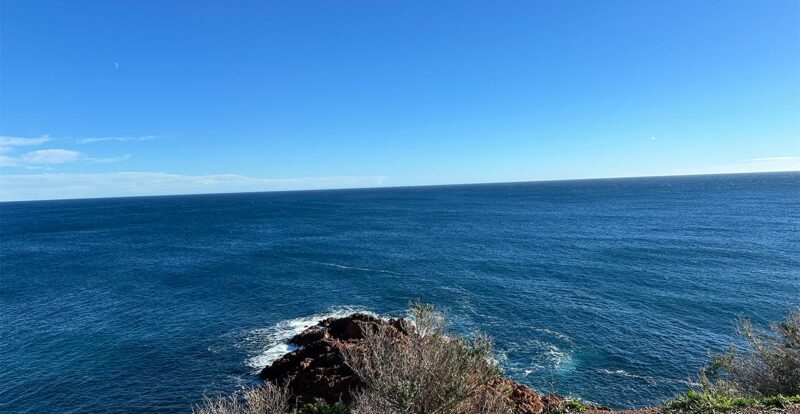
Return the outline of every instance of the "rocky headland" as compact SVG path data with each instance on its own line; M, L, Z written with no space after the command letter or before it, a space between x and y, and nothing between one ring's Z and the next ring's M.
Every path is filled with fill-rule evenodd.
M323 401L329 404L342 403L349 406L353 401L355 396L365 385L359 376L346 362L347 352L364 347L365 331L378 328L391 332L400 340L409 335L409 324L403 319L381 319L364 313L356 313L346 317L326 319L290 339L290 344L297 347L262 370L259 375L262 380L287 387L298 403L307 404ZM539 395L531 388L500 375L484 386L503 391L510 401L514 414L533 414L578 412L602 414L612 412L608 408L593 406L571 401L555 394ZM735 409L731 411L740 414L759 413L763 412L800 414L800 405L768 409L748 408ZM653 407L636 410L615 411L621 413L638 414L673 413L682 411L666 407Z
M290 339L290 344L298 347L262 370L259 377L263 380L278 384L287 384L294 396L303 402L309 403L321 399L329 403L341 402L348 404L352 401L354 393L362 387L363 383L356 373L345 363L345 352L347 348L362 346L365 329L372 329L378 326L389 327L399 336L407 335L405 325L401 319L384 320L365 314L357 313L346 317L326 319ZM498 377L487 386L510 390L509 396L515 407L514 414L540 414L549 406L561 404L564 400L554 395L540 396L529 388L505 377Z

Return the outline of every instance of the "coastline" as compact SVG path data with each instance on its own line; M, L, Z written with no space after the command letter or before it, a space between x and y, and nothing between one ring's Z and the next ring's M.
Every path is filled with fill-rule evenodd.
M405 340L412 333L415 325L402 318L385 319L374 315L356 312L345 316L325 318L287 340L292 349L262 369L258 376L269 387L282 383L301 407L324 403L330 406L341 403L343 408L354 406L366 384L350 361L353 355L376 355L368 352L364 354L365 341L369 340L370 332L383 331L403 346L414 346ZM581 412L587 414L660 414L699 413L704 411L680 409L673 400L662 406L652 406L629 409L616 409L593 405L584 401L569 399L552 393L542 394L501 374L483 386L505 394L511 409L509 414L560 414ZM726 410L729 414L753 414L757 413L800 414L800 395L787 404L771 407L743 407Z

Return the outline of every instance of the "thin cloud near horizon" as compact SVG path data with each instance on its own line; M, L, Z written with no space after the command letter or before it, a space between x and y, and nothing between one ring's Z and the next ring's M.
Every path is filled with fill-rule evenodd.
M256 178L235 174L186 175L162 172L130 172L94 173L53 173L0 175L0 201L29 201L36 200L111 197L208 193L225 193L238 192L348 188L381 186L387 180L387 176L340 176L285 178Z
M53 173L0 175L0 201L26 201L91 198L168 195L210 194L304 190L341 189L385 187L389 178L385 176L343 176L280 178L258 178L237 174L186 175L161 172L146 172L129 171L105 173ZM800 172L798 168L786 170L740 171L714 168L664 176L709 174L788 172ZM572 177L556 181L593 178L598 177ZM633 177L602 177L606 178L635 178Z
M39 169L37 168L30 168L44 165L49 166L53 166L83 161L96 164L105 164L119 162L128 160L132 158L132 154L124 154L119 156L109 157L90 157L78 151L55 148L27 152L15 157L0 155L0 166L5 168L21 166L30 169Z
M75 150L60 148L32 149L38 146L55 141L48 134L36 137L0 136L0 166L5 170L0 177L0 201L12 201L104 197L236 192L348 188L384 186L389 178L385 175L301 177L297 178L261 178L233 173L188 175L165 172L134 171L82 172L56 172L62 165L83 163L99 165L127 161L134 156L129 153L107 157L97 157ZM800 171L800 155L781 155L777 156L745 159L734 163L668 171L658 175L680 175L794 171ZM86 138L71 142L80 143L143 141L157 138L153 135L132 137L117 136ZM555 180L599 178L587 176L539 176L517 181ZM30 171L20 174L7 174L7 167L20 167ZM619 177L654 176L644 171ZM392 185L425 185L426 183L396 182ZM469 182L453 182L452 184L466 184ZM15 153L23 148L29 151Z
M794 160L800 162L800 155L792 155L788 156L781 156L771 157L755 158L743 160L740 162L762 162L777 161L781 161Z
M141 141L155 140L158 137L154 135L146 135L144 136L118 136L100 137L96 137L77 139L76 142L78 144L86 144L104 142L113 141L118 142Z
M13 154L23 147L33 147L59 140L47 135L42 135L34 138L15 136L0 136L0 167L23 167L27 169L50 169L54 166L81 161L97 164L105 164L125 161L133 156L129 153L117 156L107 157L98 157L90 156L79 151L62 148L51 148L29 151L19 154ZM119 141L155 139L154 135L138 137L122 137L88 138L89 142L96 142L106 140L115 140Z

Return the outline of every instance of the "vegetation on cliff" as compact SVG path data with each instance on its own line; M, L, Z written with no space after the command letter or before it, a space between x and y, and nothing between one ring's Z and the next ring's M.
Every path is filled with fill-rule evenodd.
M344 354L346 363L364 383L364 387L356 395L353 411L358 414L381 413L391 414L412 413L420 414L473 413L493 413L512 412L507 395L510 391L502 387L492 387L488 385L500 376L500 371L493 359L492 342L485 336L478 334L471 340L448 334L446 317L429 305L415 304L410 308L415 326L404 326L407 335L397 335L397 331L390 325L376 324L365 330L363 336L363 346L346 348Z
M737 334L742 340L743 347L730 346L726 353L714 357L710 365L701 372L701 380L705 391L732 396L771 396L800 394L800 309L795 309L780 323L772 323L768 329L756 327L746 318L740 318L737 327Z
M740 318L737 324L737 334L741 340L739 344L730 346L725 353L714 356L708 366L700 372L700 388L667 403L667 407L673 410L694 413L709 413L729 411L744 407L754 407L766 409L785 407L794 404L800 404L800 308L790 311L784 320L778 323L772 323L768 329L755 326L746 318Z
M356 414L391 414L395 413L438 414L535 414L543 412L543 400L531 389L502 376L493 355L492 342L485 336L477 333L469 339L450 334L445 315L430 305L412 304L410 320L402 319L383 320L364 314L356 314L343 318L325 320L289 340L299 349L289 353L262 370L260 377L266 382L263 388L244 392L240 397L208 399L194 411L199 414L245 414L266 413L333 414L347 411ZM550 399L560 404L564 400Z
M502 376L493 358L491 340L479 333L468 339L453 335L448 331L446 316L429 305L415 304L411 306L412 323L404 319L383 320L364 314L355 314L345 318L328 319L296 336L290 341L301 348L285 355L262 371L263 387L246 391L236 396L205 400L202 406L194 408L196 414L522 414L561 413L604 410L552 395L541 397L528 388ZM700 374L700 387L666 403L665 407L642 410L648 413L666 412L698 414L728 412L752 413L794 407L785 412L799 413L800 403L800 309L794 309L783 322L772 324L769 329L758 328L742 317L738 324L738 333L744 341L712 359Z

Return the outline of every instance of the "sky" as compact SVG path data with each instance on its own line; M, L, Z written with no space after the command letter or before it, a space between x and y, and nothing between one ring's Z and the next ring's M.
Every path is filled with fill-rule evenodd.
M0 12L0 200L14 200L521 181L586 178L800 170L800 2L794 0L658 1L619 0L487 1L159 1L151 0L79 1L2 0Z

